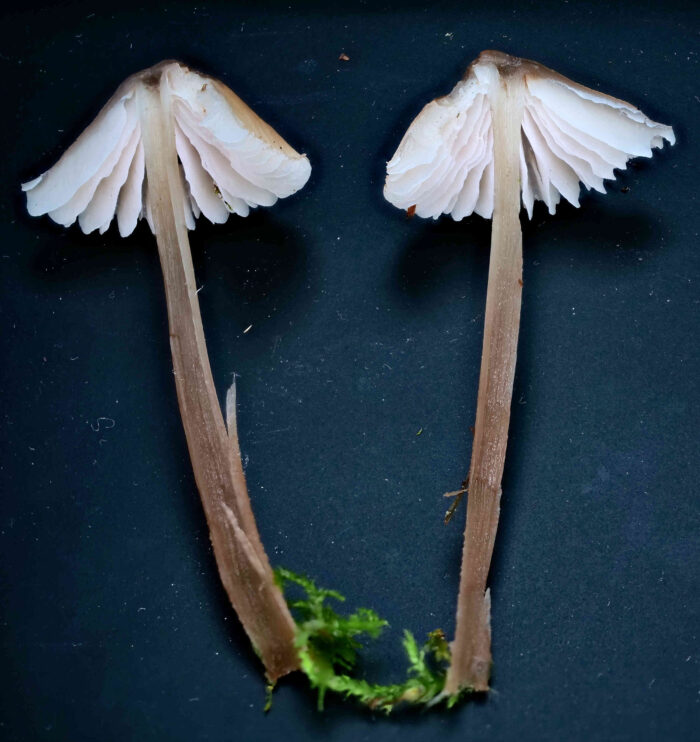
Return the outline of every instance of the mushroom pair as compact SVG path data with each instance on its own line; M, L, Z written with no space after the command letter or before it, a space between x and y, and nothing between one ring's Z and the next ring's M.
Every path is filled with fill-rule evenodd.
M470 65L464 77L448 95L430 102L411 124L388 166L384 195L393 205L426 218L449 214L457 221L473 213L493 220L482 356L471 463L464 485L453 496L469 495L454 641L444 694L451 697L465 689L487 690L491 663L490 640L490 591L485 589L497 530L515 367L522 292L522 238L519 217L522 202L531 219L535 200L542 200L553 215L561 196L578 208L580 184L604 193L604 180L615 178L614 169L624 169L630 157L651 157L653 149L676 141L671 127L653 122L632 105L577 84L542 65L495 51L485 51Z
M235 420L235 388L226 395L226 423L218 403L206 349L187 234L200 214L219 224L232 212L245 217L251 207L268 206L305 186L311 166L222 83L170 60L127 78L93 122L50 170L24 186L30 215L46 214L65 227L78 220L83 232L106 231L116 215L120 235L129 236L140 218L146 218L156 237L165 283L175 381L184 428L221 579L272 683L299 666L295 622L276 583L255 524L241 464ZM674 140L672 128L654 123L629 104L580 86L540 65L496 52L483 52L451 94L428 104L409 128L388 168L384 194L391 203L427 218L449 213L458 220L474 212L493 221L483 352L471 467L463 491L469 495L455 639L443 694L453 698L464 689L487 690L490 665L490 599L486 584L497 526L515 365L522 287L522 243L519 219L521 200L530 215L538 198L554 213L561 194L578 207L579 182L604 192L603 183L635 156L651 156L651 149Z
M77 219L84 233L107 230L115 216L121 236L130 235L140 218L146 218L156 238L165 284L172 356L178 400L195 477L205 512L221 580L253 645L262 660L270 683L298 668L294 620L277 585L254 520L241 462L235 420L235 386L226 395L226 424L218 402L204 338L188 235L200 213L214 223L224 223L231 212L245 217L256 206L269 206L305 186L311 169L307 158L294 150L223 83L168 60L128 78L83 133L50 170L24 186L30 215L48 214L55 221L67 227Z

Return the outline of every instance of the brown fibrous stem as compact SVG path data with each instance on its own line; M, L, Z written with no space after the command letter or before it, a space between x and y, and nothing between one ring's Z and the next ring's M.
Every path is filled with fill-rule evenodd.
M193 469L207 520L219 573L230 600L263 663L270 683L299 667L299 658L294 645L295 624L276 582L254 520L242 467L234 416L230 413L228 431L219 405L207 354L184 213L185 195L181 179L176 151L170 94L167 85L154 76L139 87L141 125L143 136L150 211L163 272L167 302L173 367L179 404ZM235 404L227 404L234 413Z
M444 692L453 695L465 689L488 691L491 662L490 639L490 594L486 587L500 511L501 483L504 467L517 348L522 290L522 237L519 219L520 199L519 158L523 101L522 73L518 67L499 66L499 78L494 84L490 98L494 137L494 208L482 356L473 447L468 480L468 503L456 621L455 638L451 646L451 661Z

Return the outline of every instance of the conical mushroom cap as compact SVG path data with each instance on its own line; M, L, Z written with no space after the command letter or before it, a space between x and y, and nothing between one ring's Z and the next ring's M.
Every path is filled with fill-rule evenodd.
M224 223L232 212L246 217L252 207L270 205L302 188L309 178L311 167L306 156L298 153L220 81L199 74L176 62L165 62L127 78L92 122L49 171L22 186L27 195L28 212L34 216L47 214L58 223L68 227L78 219L83 232L106 231L115 216L122 236L130 235L140 218L148 216L148 189L138 101L138 86L156 84L166 87L171 97L176 147L187 195L185 217L188 228L193 229L200 213L214 223Z
M675 143L673 128L652 121L630 104L582 86L537 63L490 51L482 53L469 67L464 77L449 94L426 105L409 127L392 159L388 163L384 195L389 202L402 209L415 208L416 215L435 218L446 213L458 221L474 212L488 219L493 213L494 171L491 90L501 74L517 76L524 86L524 103L519 164L522 202L531 218L535 200L543 201L553 215L561 196L578 208L580 184L605 193L603 180L615 178L615 169L624 169L631 157L651 157L653 149L662 147L664 140Z

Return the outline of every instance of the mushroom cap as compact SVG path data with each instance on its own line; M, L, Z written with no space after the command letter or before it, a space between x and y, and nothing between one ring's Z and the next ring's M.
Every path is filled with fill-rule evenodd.
M603 180L615 178L615 169L624 169L631 157L651 157L652 149L662 147L665 140L674 145L675 138L672 128L652 121L630 104L582 86L535 62L510 56L498 51L485 51L468 68L464 77L449 94L427 104L409 127L393 157L388 163L384 194L388 201L402 209L414 208L418 216L435 218L448 213L457 221L475 212L486 218L492 217L494 194L494 170L491 90L501 77L519 77L525 88L519 164L522 202L531 219L535 200L542 200L553 215L561 196L578 208L580 184L605 193Z
M225 85L219 81L196 72L175 61L166 61L129 77L118 89L95 119L47 172L22 186L27 195L27 209L32 216L47 214L60 225L70 226L77 218L83 232L106 231L116 214L120 236L130 235L140 218L149 218L148 187L137 97L139 86L154 85L166 86L170 96L176 147L186 194L185 219L189 229L194 229L196 217L202 214L213 223L224 223L232 212L246 217L252 207L270 205L302 188L310 176L311 167L306 156L297 152Z

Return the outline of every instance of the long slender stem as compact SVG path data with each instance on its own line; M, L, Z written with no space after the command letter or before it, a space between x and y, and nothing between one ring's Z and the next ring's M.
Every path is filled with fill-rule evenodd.
M217 397L207 354L184 215L184 195L176 152L168 86L147 83L140 90L141 120L146 162L148 197L165 282L174 373L180 409L195 477L205 512L220 576L230 599L272 682L300 665L294 644L295 625L282 594L277 587L254 520L241 463L235 424L226 429Z
M522 238L519 217L520 204L519 153L523 101L520 75L501 72L491 97L494 138L495 194L483 346L473 447L469 476L467 516L458 602L455 640L452 645L452 663L446 680L445 693L453 694L464 688L487 691L491 664L490 639L490 594L486 586L500 512L501 483L504 467L517 348L522 288Z

